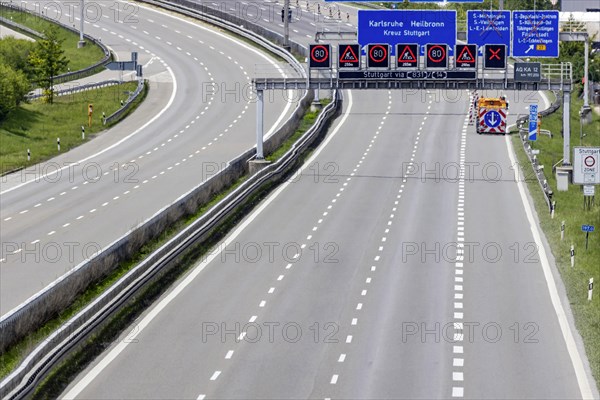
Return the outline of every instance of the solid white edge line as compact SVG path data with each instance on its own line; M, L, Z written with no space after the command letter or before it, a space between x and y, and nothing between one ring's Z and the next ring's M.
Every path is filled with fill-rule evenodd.
M133 339L139 335L163 309L167 307L171 301L177 297L214 259L220 256L220 252L211 254L199 264L170 292L137 324L138 328L134 336L128 339ZM134 340L128 340L126 341L121 341L103 358L78 382L61 398L65 399L74 399L127 347L129 343L134 342ZM231 234L225 239L220 249L226 248L289 186L294 182L287 180L272 194ZM352 96L350 91L348 91L348 106L342 118L318 149L306 160L301 169L308 168L316 158L338 132L349 116L352 106Z
M534 240L539 250L540 261L550 296L561 330L576 376L582 397L583 399L593 399L592 391L584 366L581 356L577 348L577 346L556 287L550 265L537 223L536 223L533 212L526 195L524 186L522 181L519 177L519 171L515 168L515 178L520 196ZM505 141L511 165L515 165L516 161L514 155L514 151L511 140L509 136L505 136Z

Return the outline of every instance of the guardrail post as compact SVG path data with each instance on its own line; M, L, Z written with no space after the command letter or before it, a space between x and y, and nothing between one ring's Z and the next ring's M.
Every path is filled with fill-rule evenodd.
M256 117L256 140L257 150L256 159L264 159L263 148L263 119L264 115L263 111L264 107L263 94L263 89L256 89L257 94Z

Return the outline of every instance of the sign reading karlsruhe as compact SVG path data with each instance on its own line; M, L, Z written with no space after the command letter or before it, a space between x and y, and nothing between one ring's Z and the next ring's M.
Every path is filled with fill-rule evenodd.
M363 47L373 43L387 43L391 45L391 51L395 53L397 43L411 43L418 44L423 53L427 44L432 43L447 44L452 51L455 47L457 33L456 10L358 10L358 42Z

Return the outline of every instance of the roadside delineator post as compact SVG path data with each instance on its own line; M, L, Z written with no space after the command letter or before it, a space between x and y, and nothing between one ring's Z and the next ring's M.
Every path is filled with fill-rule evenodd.
M572 244L570 249L571 267L574 267L575 258L575 254L574 245Z
M565 221L563 220L561 223L560 233L561 239L561 241L564 240L565 225Z
M589 279L588 288L588 301L590 301L592 300L593 284L593 277Z

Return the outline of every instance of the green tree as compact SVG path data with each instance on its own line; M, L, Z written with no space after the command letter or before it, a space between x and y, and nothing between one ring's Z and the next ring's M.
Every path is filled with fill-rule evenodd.
M11 36L8 36L0 39L0 63L10 66L13 70L20 70L27 74L29 73L28 57L35 47L35 42L21 39L17 39Z
M45 38L37 41L37 47L29 54L29 61L34 75L34 79L42 88L48 102L52 105L54 94L53 82L55 76L66 70L69 60L65 57L62 45L64 39L60 38L56 27L52 27L44 33Z
M24 98L25 94L29 91L30 85L24 73L13 69L10 66L0 63L0 121L4 119L8 114L8 113L16 108Z

